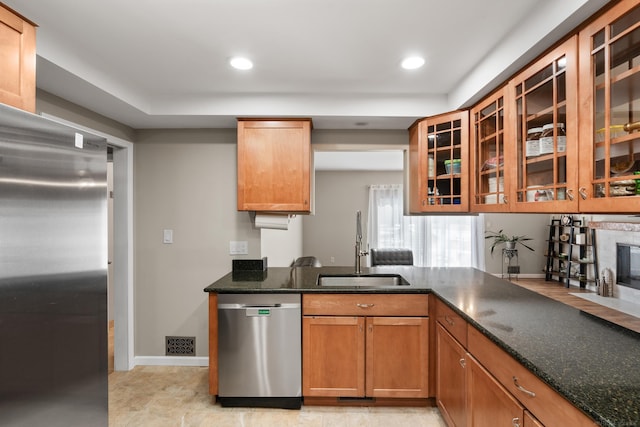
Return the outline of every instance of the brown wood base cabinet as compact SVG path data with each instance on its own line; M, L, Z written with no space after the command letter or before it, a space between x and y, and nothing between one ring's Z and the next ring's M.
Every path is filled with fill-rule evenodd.
M364 356L364 317L306 316L303 319L303 396L336 396L353 397L364 396L365 385Z
M597 424L555 391L475 328L468 327L468 351L473 357L495 380L507 392L529 411L529 417L536 417L538 424L548 427L561 426L593 427ZM470 419L474 418L473 411L481 411L481 407L476 400L475 409L472 403L470 410ZM469 388L468 381L468 402L473 402L475 391ZM475 424L469 423L471 427L477 426ZM479 426L489 424L477 424Z
M441 300L437 300L435 306L436 310L436 403L447 423L451 427L463 427L467 426L466 391L467 370L466 363L467 323L449 307L444 304Z
M427 295L335 294L303 295L303 370L302 389L304 397L405 398L428 398L429 326Z
M491 427L500 426L523 427L551 427L558 426L595 427L597 424L554 390L544 383L532 373L478 330L469 324L441 301L436 300L436 402L448 427Z
M466 351L462 345L449 334L440 323L436 325L437 354L436 358L437 368L436 372L437 380L436 391L437 403L442 415L450 426L455 427L466 427Z

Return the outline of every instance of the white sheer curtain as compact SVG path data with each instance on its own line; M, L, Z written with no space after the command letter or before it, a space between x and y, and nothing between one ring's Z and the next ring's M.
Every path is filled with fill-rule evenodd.
M402 185L398 184L390 185L371 185L369 188L369 203L367 227L367 236L370 247L403 248L404 241L403 224L403 210Z
M369 189L368 240L370 247L379 248L407 248L413 251L415 265L430 267L474 267L484 270L484 220L482 215L428 216L403 216L402 185L372 185Z

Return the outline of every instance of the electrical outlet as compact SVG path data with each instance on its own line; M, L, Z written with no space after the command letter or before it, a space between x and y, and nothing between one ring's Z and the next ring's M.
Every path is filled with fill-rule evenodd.
M330 261L332 264L335 263L335 257L331 256L330 259Z
M245 255L249 253L248 250L248 242L246 241L230 241L229 250L229 254L232 255Z

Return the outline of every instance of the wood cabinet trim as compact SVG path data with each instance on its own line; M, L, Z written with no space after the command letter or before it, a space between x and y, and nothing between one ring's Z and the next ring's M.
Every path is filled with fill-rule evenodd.
M467 345L467 322L452 309L439 299L436 299L436 321L441 324L465 349Z
M302 303L302 309L303 315L326 315L330 316L337 315L370 316L428 316L428 294L362 294L303 294Z
M209 328L208 338L209 360L209 394L214 396L218 394L218 315L217 293L209 293L208 306Z

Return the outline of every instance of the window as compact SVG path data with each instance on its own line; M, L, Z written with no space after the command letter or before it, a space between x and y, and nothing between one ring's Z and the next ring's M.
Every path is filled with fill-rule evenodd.
M373 185L369 187L368 240L370 247L379 248L407 248L412 250L415 266L436 267L475 267L484 270L484 219L482 215L428 216L403 216L402 185Z

